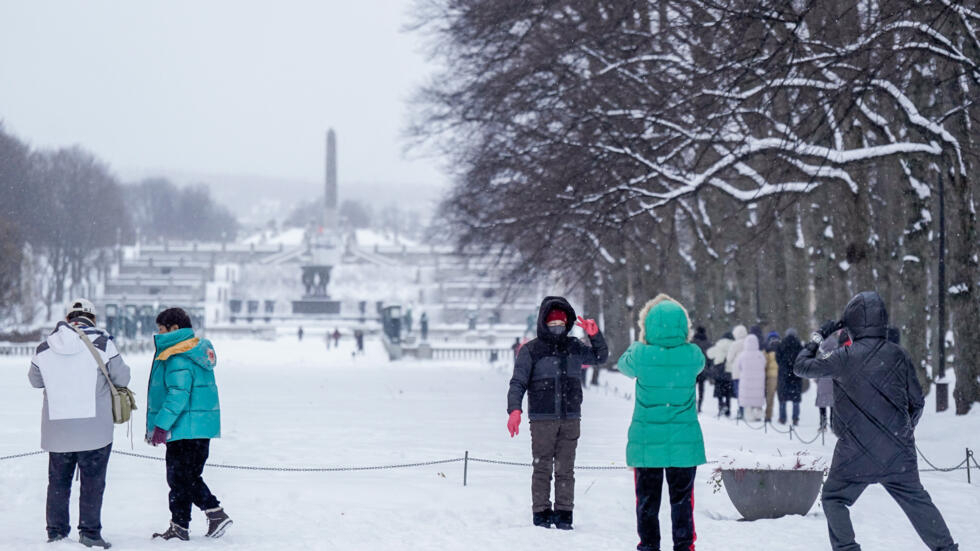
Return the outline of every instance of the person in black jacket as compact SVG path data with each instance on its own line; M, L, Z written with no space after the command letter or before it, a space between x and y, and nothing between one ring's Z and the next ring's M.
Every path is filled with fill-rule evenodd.
M787 330L785 337L781 341L777 350L778 376L777 395L779 402L779 424L787 424L787 403L792 402L792 420L794 425L798 425L800 416L800 406L802 395L802 379L794 374L794 366L796 359L803 347L798 337L797 331L791 328Z
M698 326L693 337L692 336L691 342L699 347L707 359L707 350L710 348L711 344L706 333L706 329L702 326ZM702 413L702 406L704 398L705 384L708 377L707 369L703 369L698 375L696 380L697 388L697 409L698 413ZM705 361L707 366L708 360Z
M923 394L908 352L887 339L888 314L881 297L875 292L863 292L853 298L845 309L842 321L828 321L813 336L795 362L795 374L809 378L832 377L834 386L834 409L833 428L839 439L835 449L833 461L822 495L822 503L827 520L832 549L839 551L859 551L848 510L870 484L880 483L898 503L927 547L934 551L958 551L943 518L919 480L914 430L924 408ZM842 327L846 328L853 344L817 356L818 347L823 340Z
M518 434L524 396L528 394L528 416L530 420L533 462L532 489L532 519L536 526L549 527L553 524L560 529L572 529L572 515L574 496L574 461L580 430L581 406L583 395L583 364L598 366L608 359L608 347L595 321L579 317L578 322L590 339L591 348L568 334L575 325L576 314L565 298L548 296L544 299L539 310L536 338L526 343L518 352L507 398L509 419L507 425L512 437ZM555 480L555 504L552 512L551 481L553 472Z

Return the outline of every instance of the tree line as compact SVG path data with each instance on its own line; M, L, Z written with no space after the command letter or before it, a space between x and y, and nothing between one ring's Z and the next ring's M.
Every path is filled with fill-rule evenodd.
M980 397L980 342L971 334L980 324L975 200L980 156L980 12L954 0L644 0L603 1L431 0L418 3L416 30L430 36L433 54L446 69L419 92L413 135L452 159L456 180L440 211L460 247L507 248L520 259L511 281L558 275L570 287L584 290L587 310L603 312L614 350L627 346L637 302L658 292L672 293L691 307L693 317L717 337L737 323L759 323L776 330L813 328L821 320L838 317L848 297L863 289L877 289L887 301L926 386L933 380L940 338L948 340L957 413L966 413ZM941 289L937 269L940 189L944 192L948 282ZM949 334L938 335L937 299L942 293L948 302Z
M234 239L239 225L231 213L213 201L206 186L178 187L169 181L158 179L146 180L135 185L121 185L105 163L89 152L77 146L52 150L33 149L0 126L0 316L10 321L31 322L42 308L49 318L53 309L71 293L91 293L94 284L105 277L113 261L112 246L133 243L137 236L143 241Z

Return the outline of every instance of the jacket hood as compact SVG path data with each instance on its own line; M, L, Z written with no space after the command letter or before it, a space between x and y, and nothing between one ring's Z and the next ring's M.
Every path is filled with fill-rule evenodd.
M192 329L187 328L168 333L155 335L156 355L157 360L165 361L176 355L183 355L203 368L208 369L214 369L216 362L216 357L211 343L206 339L197 339Z
M742 340L746 338L748 334L747 328L743 325L739 325L734 327L732 332L734 340L739 341L737 340Z
M750 334L745 338L744 345L744 351L758 352L760 348L758 337L754 334Z
M54 332L47 337L46 341L51 350L60 355L74 355L79 353L84 350L85 346L81 341L79 336L67 322L59 322Z
M543 299L539 311L537 325L537 335L540 340L551 342L555 342L568 335L574 326L576 319L576 313L570 304L564 297L554 296L548 296ZM565 312L566 316L566 330L564 335L558 336L552 334L548 329L546 321L546 317L552 309L559 309Z
M842 318L845 327L853 340L870 337L877 338L885 338L887 334L888 320L888 314L884 302L878 293L873 291L865 291L852 298L845 308Z
M680 303L665 294L660 294L641 308L638 319L640 328L639 342L667 347L673 347L688 342L688 337L690 333L690 323L687 311Z

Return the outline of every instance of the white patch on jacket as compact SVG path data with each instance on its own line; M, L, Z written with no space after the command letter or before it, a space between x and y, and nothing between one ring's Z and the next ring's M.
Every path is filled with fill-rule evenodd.
M101 375L90 352L77 334L68 326L63 325L45 340L50 348L35 356L34 361L41 373L48 402L48 415L50 420L79 419L95 418L96 414L96 396L97 378Z

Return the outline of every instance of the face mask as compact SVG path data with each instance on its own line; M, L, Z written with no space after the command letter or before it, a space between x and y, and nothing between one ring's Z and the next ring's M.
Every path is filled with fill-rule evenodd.
M557 336L557 335L561 335L565 333L566 329L564 326L548 326L548 329L550 333Z

